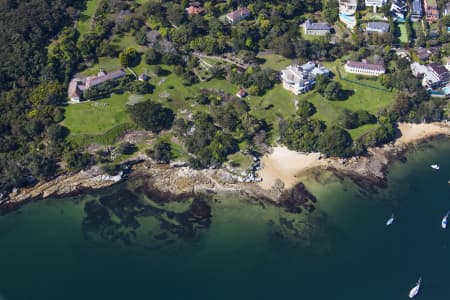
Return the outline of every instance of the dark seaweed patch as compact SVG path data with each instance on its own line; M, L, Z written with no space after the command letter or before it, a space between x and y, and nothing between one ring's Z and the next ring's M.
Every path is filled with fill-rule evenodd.
M167 244L172 243L176 240L191 240L196 237L199 229L208 228L211 223L211 208L208 203L210 201L209 197L196 196L186 210L182 212L175 212L155 206L150 203L144 202L139 199L136 194L128 190L118 190L116 192L104 195L98 200L89 201L85 205L85 211L86 215L83 221L82 229L87 238L113 242L121 241L124 245L131 245L135 242L139 232L143 231L144 236L150 237L150 240L163 242ZM144 218L149 217L156 218L159 223L159 228L158 232L145 234L145 230L150 230L150 228L142 228L137 218Z
M312 203L315 203L317 200L306 188L303 183L299 183L291 189L283 192L280 197L279 201L281 205L285 208L286 212L295 213L302 213L302 208L308 211L312 211L315 209Z

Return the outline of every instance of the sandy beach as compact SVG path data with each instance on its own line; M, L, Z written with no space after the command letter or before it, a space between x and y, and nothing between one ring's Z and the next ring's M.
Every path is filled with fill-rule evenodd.
M301 153L289 150L285 147L279 146L273 148L273 152L263 157L262 162L263 167L258 175L264 180L258 184L264 189L268 190L272 188L278 179L284 183L284 188L288 189L294 186L298 181L298 177L305 174L309 170L320 167L330 167L334 169L351 172L356 172L362 175L376 175L382 170L371 170L374 161L373 157L381 162L380 167L384 166L388 163L387 159L383 160L381 156L389 151L399 147L421 141L434 136L442 135L446 135L450 136L450 125L445 123L414 124L406 123L397 124L402 135L395 141L394 146L386 146L379 148L369 149L370 156L357 159L352 159L344 165L341 160L335 158L319 159L321 153Z

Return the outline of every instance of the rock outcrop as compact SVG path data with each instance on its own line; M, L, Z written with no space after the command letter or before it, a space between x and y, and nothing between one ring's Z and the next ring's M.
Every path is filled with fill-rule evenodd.
M45 182L39 182L33 186L14 190L8 197L7 201L4 201L3 205L7 204L12 205L36 198L46 198L52 196L59 196L73 194L89 189L97 189L106 187L121 181L122 177L122 173L115 176L110 176L101 172L98 168L93 168L88 170L73 174L62 175L52 180Z

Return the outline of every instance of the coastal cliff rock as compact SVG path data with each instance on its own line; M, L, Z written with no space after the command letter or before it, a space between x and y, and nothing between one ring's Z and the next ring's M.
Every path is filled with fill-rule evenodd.
M28 200L36 198L46 198L52 196L59 196L77 193L87 189L98 189L106 187L116 183L120 181L122 177L121 174L114 176L110 176L101 172L98 168L92 168L92 169L73 174L62 175L52 180L45 182L39 182L33 186L24 188L17 189L10 194L9 194L8 198L1 206L13 206Z
M226 169L212 169L196 170L186 167L184 163L169 165L152 162L145 157L140 157L126 164L133 164L129 184L137 192L147 195L150 199L161 203L173 200L182 200L200 193L208 193L225 192L236 193L261 203L268 202L285 207L290 212L313 211L315 199L300 182L303 175L314 176L323 170L330 171L339 178L349 178L364 189L372 190L385 185L385 178L388 166L393 160L404 159L403 155L410 145L438 135L450 136L450 127L446 124L422 124L414 126L410 124L400 124L403 135L394 143L378 148L369 148L367 156L351 158L346 160L334 158L321 158L321 154L301 154L278 147L274 149L283 155L262 158L263 168L257 173L264 181L256 183L242 182L239 175L234 174ZM47 182L40 182L30 187L17 189L7 196L6 200L0 203L0 208L13 208L31 199L65 195L79 193L85 190L105 188L122 180L122 173L112 177L101 172L98 167L94 167L89 170L73 174L62 175ZM431 133L422 128L432 128Z
M197 170L186 167L175 168L167 165L156 164L148 162L134 166L130 178L131 180L136 179L141 181L136 189L137 192L142 192L154 201L163 202L185 198L200 193L231 192L271 201L276 203L281 191L264 191L257 186L251 183L243 183L239 181L237 176L224 169L211 169Z

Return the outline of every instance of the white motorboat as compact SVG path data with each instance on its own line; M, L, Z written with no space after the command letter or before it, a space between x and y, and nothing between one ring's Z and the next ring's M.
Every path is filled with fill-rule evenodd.
M387 220L386 225L387 226L391 225L394 221L394 214L392 214L390 218Z
M432 164L431 167L432 168L436 170L439 170L440 169L439 165L435 164Z
M421 283L421 279L423 278L420 277L417 282L415 286L410 290L409 294L409 298L412 298L416 296L419 292L420 287Z
M447 225L447 220L450 213L450 211L448 211L445 216L444 216L442 220L441 225L443 229L446 229Z

